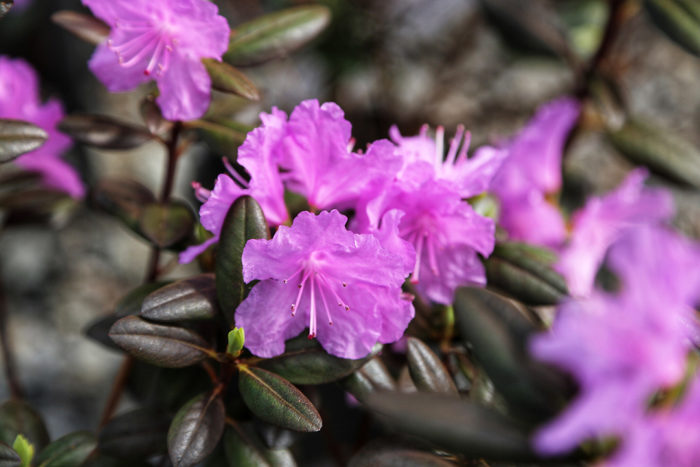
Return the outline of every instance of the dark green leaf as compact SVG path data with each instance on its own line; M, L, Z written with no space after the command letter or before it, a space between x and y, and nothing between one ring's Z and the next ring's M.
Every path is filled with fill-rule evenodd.
M215 317L218 309L214 274L203 274L174 282L151 293L143 300L140 312L141 316L150 320L166 322L175 322L185 320L192 320L211 319Z
M235 310L245 297L246 293L246 286L243 279L241 258L244 246L248 239L269 238L269 231L262 210L257 202L249 196L238 197L226 215L222 228L216 256L216 284L219 303L222 311L231 325L233 325L233 316Z
M330 21L330 11L326 7L319 5L307 5L286 9L259 17L247 23L239 25L232 32L228 50L222 59L235 66L244 66L258 64L287 54L306 44L326 28Z
M457 389L449 373L440 360L432 351L428 346L418 339L411 337L407 337L407 357L410 374L413 381L418 389L422 391L451 394L457 394Z
M392 391L396 389L396 383L386 367L379 357L374 357L362 367L346 378L342 382L343 387L359 400L364 401L367 396L371 393L378 390Z
M171 129L174 123L168 120L163 117L160 109L155 101L155 96L149 95L144 97L140 105L140 109L141 116L149 131L153 134L159 135Z
M257 365L283 377L294 384L322 384L338 380L348 375L368 361L374 354L380 350L381 346L377 347L373 353L364 358L355 360L343 359L330 355L314 340L310 340L303 335L286 342L285 353L273 358L263 360Z
M293 385L281 377L259 368L240 366L239 389L245 403L256 416L263 420L281 427L303 432L318 431L322 428L322 421L318 412L311 402Z
M650 170L673 181L696 188L700 188L700 152L690 143L680 136L669 131L635 119L630 119L619 130L609 131L608 136L613 145L634 164L647 166Z
M439 456L412 448L408 446L372 443L353 456L347 467L362 467L366 466L381 467L445 467L454 466L455 464Z
M158 366L177 368L192 365L201 361L207 357L215 354L204 339L194 332L180 327L160 325L148 322L136 316L128 316L116 322L110 330L109 335L120 347L136 357Z
M22 434L35 448L37 451L42 449L49 441L49 435L40 415L30 406L24 402L16 400L11 400L3 403L0 407L0 442L7 444L8 446L12 446L18 434Z
M95 437L92 433L85 431L79 431L64 436L51 443L39 453L34 463L38 467L71 467L81 465L87 458L97 445L97 441Z
M246 137L247 133L247 127L239 126L236 128L232 125L228 125L223 121L194 120L184 123L188 128L192 128L196 130L201 138L205 141L214 152L228 157L235 161L237 155L237 148L242 144Z
M11 9L13 5L13 0L0 0L0 18L4 17Z
M157 246L161 248L169 247L191 235L193 231L195 220L194 215L188 205L179 201L170 201L167 203L155 203L146 205L141 213L139 224L139 228L145 237L150 240Z
M138 182L127 179L101 179L92 191L92 198L96 206L121 219L127 226L133 230L138 231L139 223L144 207L155 202L155 197L151 191L146 187Z
M527 343L531 335L538 329L523 310L507 299L485 289L463 287L458 289L454 307L458 325L463 339L472 346L473 355L493 382L497 390L508 403L511 410L532 420L539 421L550 416L559 408L563 400L560 386L548 386L555 383L556 374L548 374L544 366L537 364L528 357Z
M43 145L48 136L45 130L31 123L17 120L0 119L0 163L8 162L23 154L33 151Z
M550 267L550 263L540 260L547 257L547 252L537 252L535 247L518 243L504 243L496 246L492 254L486 261L487 283L530 305L555 305L568 295L568 290L564 278Z
M236 426L227 428L224 437L224 446L228 463L231 467L295 467L296 463L291 453L288 449L269 449L263 443L252 428L248 425L240 424L236 424Z
M700 4L695 0L645 0L644 5L652 20L656 26L660 29L670 38L689 52L700 57Z
M465 454L471 458L482 457L489 459L520 461L532 459L527 434L509 420L498 413L478 405L446 395L425 393L374 392L367 396L366 404L373 411L382 415L384 420L394 429L404 434L411 435L432 443L450 452Z
M98 447L101 452L114 457L124 459L145 459L155 454L164 453L166 449L166 438L170 421L168 417L162 412L148 408L139 409L119 415L113 418L100 431L98 439Z
M205 459L215 448L223 434L225 418L225 408L220 396L216 394L209 394L205 393L193 398L178 411L171 424L167 436L168 451L172 462L175 467L181 467L193 465Z
M129 375L128 384L129 393L143 406L161 409L173 414L183 405L195 396L211 389L211 382L204 369L197 365L184 368L166 368L150 365L140 360L136 360Z
M92 16L73 11L63 10L55 13L51 16L52 21L86 42L96 45L100 44L106 40L110 30L109 26L102 21Z
M71 137L77 142L99 148L117 150L133 149L149 141L154 137L146 128L119 121L111 117L98 115L84 114L75 114L64 117L58 125L58 129Z
M4 443L0 443L0 467L20 467L21 463L21 460L18 454L8 445Z
M260 97L258 90L252 82L241 72L227 63L217 61L213 59L204 59L203 62L212 81L212 88L220 91L234 94L249 100L257 101Z

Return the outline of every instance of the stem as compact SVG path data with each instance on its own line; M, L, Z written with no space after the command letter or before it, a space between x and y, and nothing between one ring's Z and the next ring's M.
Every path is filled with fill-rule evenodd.
M167 144L167 162L165 175L160 199L163 203L167 202L171 194L174 184L176 167L179 154L177 150L179 135L182 128L182 123L178 121L175 123L171 132L171 136Z
M124 359L117 375L114 380L110 394L102 414L99 425L99 428L104 427L112 417L118 405L127 382L134 361L133 357L128 355Z
M5 297L1 281L0 284L0 345L3 357L6 378L12 399L23 399L23 391L16 372L16 368L14 356L9 340L7 329L7 310L5 304Z

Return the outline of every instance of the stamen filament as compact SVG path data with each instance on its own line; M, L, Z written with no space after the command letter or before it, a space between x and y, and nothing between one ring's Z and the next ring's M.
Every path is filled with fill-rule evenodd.
M248 188L248 183L233 167L227 158L223 156L222 161L225 167L230 174L234 181L238 183L242 188Z
M426 237L426 242L428 254L429 264L432 272L436 275L438 275L438 270L436 258L435 253L434 242L430 237Z
M419 275L420 269L423 244L425 236L423 235L419 235L417 240L416 251L416 261L414 267L411 279L411 283L416 284L419 282Z
M332 327L333 323L330 313L330 309L329 309L325 295L323 291L323 287L319 284L319 294L321 297L322 302L325 309L329 324Z
M453 138L447 155L445 161L446 164L454 164L458 151L460 143L462 139L462 136L464 132L464 125L458 125L455 134Z
M436 141L435 150L434 165L437 170L439 170L441 166L443 161L444 143L444 127L439 125L436 129Z
M310 312L309 335L309 339L313 339L316 335L316 310L315 297L314 276L313 272L310 277Z

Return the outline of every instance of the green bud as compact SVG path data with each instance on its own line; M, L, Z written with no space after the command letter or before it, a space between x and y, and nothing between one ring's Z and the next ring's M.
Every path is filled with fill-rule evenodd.
M236 327L228 333L228 338L227 353L231 354L234 358L240 356L245 340L245 336L244 329Z
M14 442L12 447L19 456L21 460L21 467L30 467L32 460L34 456L34 447L22 434L18 434Z

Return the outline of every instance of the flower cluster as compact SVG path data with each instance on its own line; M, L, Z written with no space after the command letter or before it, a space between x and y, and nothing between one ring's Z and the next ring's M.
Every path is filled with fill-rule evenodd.
M566 302L560 308L551 333L535 337L531 347L535 355L572 373L580 385L578 396L561 416L541 430L536 439L536 446L544 454L563 452L592 437L619 436L622 442L611 460L612 465L694 465L700 454L697 443L687 436L697 437L697 428L689 435L681 432L684 426L698 421L698 388L695 382L688 395L674 408L657 407L650 403L659 390L667 390L681 383L686 369L688 355L697 340L698 326L693 308L700 296L700 247L664 227L644 226L627 230L609 250L608 267L619 278L620 286L616 294L595 289L586 300Z
M21 168L39 173L45 186L62 191L76 198L83 197L85 190L84 185L73 168L59 157L71 146L70 138L57 131L56 126L64 114L61 103L55 98L41 104L39 85L36 73L30 65L21 59L12 59L0 55L0 118L17 119L32 123L44 129L49 136L46 142L39 148L16 159L15 163Z
M179 258L187 263L218 239L226 213L237 197L247 194L258 200L270 226L279 227L272 241L250 241L243 254L245 280L261 280L237 311L236 323L246 329L248 347L257 355L270 356L283 352L283 340L299 333L308 321L310 336L317 336L328 352L351 359L367 354L373 343L397 341L414 313L409 301L399 290L408 273L417 291L434 302L450 304L457 286L468 284L485 285L485 273L478 255L488 256L494 248L494 221L476 213L464 199L484 192L505 156L503 151L487 147L468 158L469 137L461 127L444 155L444 129L438 127L435 141L427 135L427 127L416 137L402 137L394 127L391 131L392 140L373 141L364 152L354 150L350 124L337 104L302 101L289 116L279 110L261 114L262 125L250 133L239 150L238 162L247 170L251 180L246 181L229 166L229 174L220 174L211 192L194 183L196 195L204 202L199 212L202 225L215 235L209 242L188 248ZM317 216L302 211L289 228L283 225L290 219L283 200L285 189L304 196ZM335 209L355 213L347 229L346 218ZM351 310L339 313L337 307Z

